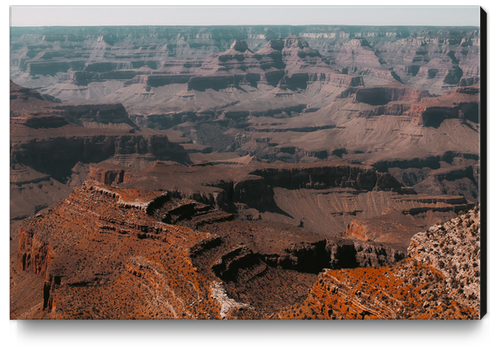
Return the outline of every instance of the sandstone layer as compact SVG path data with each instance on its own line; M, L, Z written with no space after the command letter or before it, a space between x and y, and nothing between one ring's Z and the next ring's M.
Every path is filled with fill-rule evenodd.
M44 278L44 285L35 289L42 292L42 302L20 302L12 308L12 318L87 319L126 319L130 318L151 319L209 319L226 318L232 309L245 310L248 317L264 317L265 313L293 302L306 294L317 272L323 265L334 267L357 266L356 260L370 258L384 264L403 258L403 254L381 246L343 243L321 240L305 231L298 234L291 230L287 232L277 226L273 233L282 232L282 244L273 244L271 249L263 248L261 236L269 243L281 237L271 234L271 229L266 225L247 224L257 232L248 235L258 239L241 239L235 228L242 229L247 223L233 223L233 215L195 201L172 197L168 192L159 191L151 192L132 189L121 189L103 185L94 181L88 181L69 196L45 212L39 213L24 223L19 229L17 265L20 270ZM206 225L219 226L213 233L206 232ZM276 290L270 291L271 285L284 289L279 296Z
M13 319L198 319L317 318L338 319L382 318L386 319L477 318L479 297L479 245L472 240L479 237L479 207L442 225L436 226L413 236L406 261L404 253L376 242L320 237L301 226L283 225L266 221L246 221L215 206L179 196L172 191L119 188L88 180L67 198L22 223L18 235L18 251L11 285L22 284L24 278L31 278L34 284L30 292L31 299L19 302L10 308ZM36 281L40 276L45 282Z
M150 163L154 160L173 160L184 163L190 162L187 152L178 144L170 142L164 134L149 133L138 127L130 120L124 107L120 104L66 105L49 96L41 94L31 89L22 87L10 82L10 168L11 218L22 219L48 206L66 196L85 179L89 163L99 162L117 156L122 162L129 156L139 156L141 161Z
M148 127L173 132L197 162L211 153L234 153L240 156L252 155L266 161L308 162L341 158L351 163L374 165L381 171L397 170L438 169L450 166L463 168L462 174L444 177L425 173L425 178L412 184L403 178L404 172L396 176L420 193L462 195L473 202L478 200L479 121L480 33L478 28L370 27L316 26L294 27L172 27L12 28L11 78L17 83L37 89L71 105L57 106L58 114L64 109L68 121L88 127L127 129L131 131ZM43 122L61 125L64 120L50 114ZM35 127L41 118L24 120ZM97 108L82 104L98 103Z

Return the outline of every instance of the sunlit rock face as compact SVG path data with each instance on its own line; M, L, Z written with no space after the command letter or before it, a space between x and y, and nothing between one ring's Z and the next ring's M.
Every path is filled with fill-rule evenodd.
M480 45L478 28L275 26L232 27L125 27L11 28L10 139L10 315L12 319L479 319L480 313Z

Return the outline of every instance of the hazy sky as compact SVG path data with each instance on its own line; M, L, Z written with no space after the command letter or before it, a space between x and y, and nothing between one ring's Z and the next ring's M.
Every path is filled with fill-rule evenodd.
M372 6L331 6L307 6L303 7L293 6L191 6L144 6L138 7L130 6L11 6L10 25L15 26L47 26L120 25L254 25L258 24L273 25L295 25L314 24L337 25L432 25L455 26L464 25L479 26L479 20L480 10L478 6L406 6L394 7Z

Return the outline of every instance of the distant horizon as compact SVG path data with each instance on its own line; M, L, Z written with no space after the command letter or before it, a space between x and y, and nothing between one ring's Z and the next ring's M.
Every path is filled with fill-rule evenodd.
M86 6L10 6L10 27L68 27L111 26L258 26L262 25L273 26L302 26L306 25L331 26L411 26L480 27L480 6L312 6L91 6Z

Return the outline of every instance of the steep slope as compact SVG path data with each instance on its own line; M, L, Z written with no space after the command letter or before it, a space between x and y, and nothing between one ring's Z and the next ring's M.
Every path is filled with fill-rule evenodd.
M89 180L78 189L44 213L39 213L22 223L18 231L18 250L12 270L11 287L13 293L23 289L25 300L14 300L11 305L11 319L189 319L260 318L304 298L322 266L335 267L352 267L359 263L368 265L367 259L378 264L389 264L403 258L403 254L381 245L324 240L304 230L265 224L235 221L232 215L196 201L178 198L167 192L116 188ZM245 237L239 233L245 227L255 230ZM35 283L27 289L22 287L26 278ZM264 239L271 247L264 247ZM271 243L279 239L281 244ZM44 285L39 279L44 277Z
M159 197L161 193L146 194L133 191L109 190L101 186L87 184L73 193L68 200L61 201L49 213L36 215L27 226L21 227L19 234L19 264L22 269L44 277L44 288L36 288L44 293L42 303L19 303L20 307L11 307L12 318L89 319L124 319L205 318L210 319L219 317L219 305L212 297L212 283L195 272L187 252L192 245L212 236L194 231L187 228L171 226L153 220L145 214L146 206ZM185 286L181 279L182 275L188 277ZM26 304L31 304L30 310L24 311Z
M116 156L122 163L124 158L130 155L138 155L142 161L150 162L157 159L172 160L185 163L190 161L187 152L179 145L171 142L162 134L148 134L133 123L122 105L118 104L88 105L68 105L57 102L51 97L39 93L28 88L21 87L11 82L10 127L11 149L10 147L11 218L24 218L32 214L64 197L85 178L88 169L87 164L104 160Z
M480 209L476 208L448 222L433 227L413 237L408 258L392 266L369 269L337 270L325 270L313 287L308 297L303 303L284 310L274 318L287 319L317 318L317 319L479 319L480 289Z
M408 260L400 261L405 255L389 246L370 241L323 238L304 227L265 221L241 220L215 206L181 197L174 191L119 188L88 180L78 189L48 210L24 221L18 230L18 251L14 256L11 273L11 289L19 299L11 302L11 319L149 319L324 318L477 318L479 286L475 278L479 276L479 246L472 240L479 237L479 209L413 237ZM105 180L121 181L121 177L99 169L91 173ZM344 270L331 270L315 275L324 268ZM458 260L447 258L453 252Z
M243 139L238 148L239 154L252 153L259 158L292 162L307 162L325 160L342 159L352 163L361 163L375 166L378 170L391 173L405 185L412 186L419 192L433 195L446 194L462 195L471 200L478 199L478 165L480 146L478 134L480 130L479 107L480 94L478 85L457 88L440 97L433 97L425 91L411 88L396 82L382 86L349 88L327 107L292 118L274 119L263 117L249 118L248 127L236 132L227 132ZM414 174L416 179L406 177Z
M191 27L89 28L71 28L64 32L54 29L15 29L12 33L12 77L66 101L88 103L94 100L101 103L97 112L86 106L56 106L59 112L63 109L70 122L92 127L131 129L137 125L179 133L185 148L194 153L233 152L241 156L253 155L263 160L307 163L321 160L344 159L351 163L374 165L380 171L393 173L400 181L421 193L463 195L469 200L478 200L479 120L479 28L369 27L260 27ZM60 125L63 119L45 115L44 121ZM29 117L25 122L34 124L40 120ZM443 169L451 173L428 172ZM414 173L417 179L406 179Z

